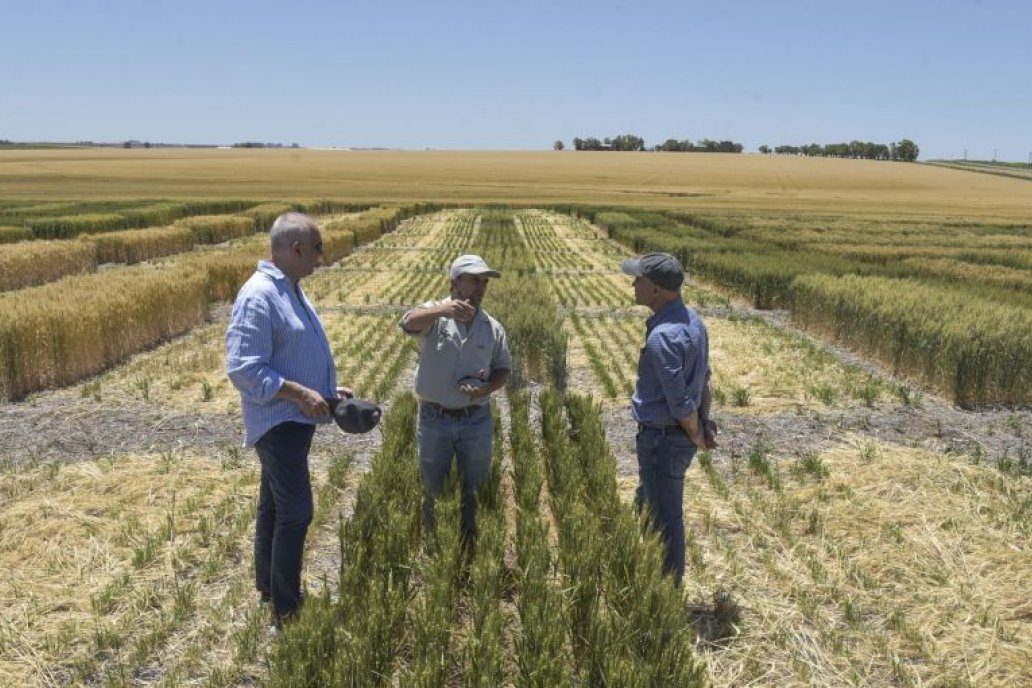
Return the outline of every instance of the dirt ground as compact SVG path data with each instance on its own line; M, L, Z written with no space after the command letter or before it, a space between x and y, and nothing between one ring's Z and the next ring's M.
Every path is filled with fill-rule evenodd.
M836 444L847 431L879 441L990 460L1032 461L1032 409L965 411L925 392L913 406L880 403L877 407L761 416L737 413L734 407L716 408L715 415L721 427L721 445L714 453L715 461L748 454L760 441L766 444L774 456L789 456L808 451L819 452ZM137 453L188 450L222 456L242 451L242 424L238 416L173 410L131 399L97 401L44 392L18 403L0 403L0 459L15 464L44 461L77 461ZM626 405L609 402L604 407L607 432L622 475L635 475L634 442L636 426ZM348 436L333 426L323 426L315 435L313 454L342 449L354 451L358 468L366 467L380 444L379 432ZM885 371L846 350L821 342L821 346L847 365L859 366L880 377L888 377ZM591 388L590 370L571 370L569 385L573 390ZM757 315L779 328L792 329L783 313L756 311ZM398 389L406 389L412 376L408 370L400 376ZM725 309L714 309L704 317L726 317ZM215 317L226 318L225 308Z

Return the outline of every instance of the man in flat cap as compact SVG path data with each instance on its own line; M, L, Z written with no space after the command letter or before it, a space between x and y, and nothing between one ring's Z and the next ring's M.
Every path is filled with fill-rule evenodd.
M490 474L493 434L493 422L490 406L490 395L504 386L509 377L511 361L505 332L501 324L482 309L481 304L490 278L500 278L501 274L476 255L461 255L453 262L450 271L450 297L440 301L430 301L406 312L399 323L407 334L420 338L420 355L415 375L415 390L420 400L417 436L423 492L422 514L425 533L432 534L436 525L434 503L443 486L455 458L462 481L461 523L464 542L470 546L476 539L475 519L478 489Z
M634 500L639 508L647 507L653 522L665 545L664 569L680 584L685 568L685 531L683 517L684 476L697 451L715 447L716 426L709 418L711 398L708 338L706 327L699 315L683 303L680 295L685 272L676 257L665 253L650 253L623 262L622 271L632 276L636 304L648 307L654 314L646 320L645 346L640 351L637 382L632 399L632 414L638 424L636 443L640 479Z

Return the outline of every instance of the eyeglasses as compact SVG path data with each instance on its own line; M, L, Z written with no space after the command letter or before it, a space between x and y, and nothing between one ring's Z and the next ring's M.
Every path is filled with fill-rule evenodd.
M306 244L300 241L296 241L292 246L296 244L299 246L311 245L314 250L320 255L322 255L324 250L322 241L320 241L314 244Z

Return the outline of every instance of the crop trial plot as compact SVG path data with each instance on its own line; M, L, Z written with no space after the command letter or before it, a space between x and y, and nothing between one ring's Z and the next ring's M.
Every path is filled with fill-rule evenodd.
M326 327L341 384L385 406L384 422L368 436L344 436L331 427L318 431L311 458L316 510L306 552L307 603L298 621L273 640L253 589L250 544L258 470L252 451L239 448L239 399L223 372L227 301L268 250L258 233L138 266L80 277L76 303L84 315L112 283L128 294L147 274L157 295L177 278L192 289L198 320L149 344L131 345L112 362L53 391L8 374L28 391L28 400L0 404L0 556L8 573L0 583L0 685L677 685L1022 685L1032 680L1029 615L1031 436L1021 409L964 415L917 381L905 381L810 336L833 314L835 285L863 252L881 257L853 276L891 302L893 279L919 280L923 295L945 294L951 283L918 271L958 274L957 262L981 242L995 246L988 258L1021 272L1022 230L1001 220L981 229L922 219L887 228L847 216L734 212L683 213L628 209L384 206L363 210L312 201L323 228L326 264L302 283ZM415 398L408 392L417 348L397 325L405 308L448 294L448 265L462 253L479 253L504 275L491 283L483 306L505 325L514 356L511 385L496 396L494 470L482 496L477 546L463 554L454 489L439 500L439 538L428 544L420 530ZM716 416L724 428L721 448L697 455L686 479L688 573L682 590L661 573L658 541L643 528L634 506L634 425L628 410L648 310L635 306L621 260L649 249L676 252L690 270L684 300L703 315L709 327ZM12 318L35 318L31 302L65 286L13 290L0 301ZM44 218L74 216L74 206L25 203L4 210ZM983 280L976 293L1020 310L1023 297ZM794 332L799 285L808 285L810 333ZM172 212L162 205L82 206L91 213ZM31 340L50 356L65 355L67 339L57 335ZM783 305L789 316L741 306L742 294ZM943 256L919 255L936 226L944 236ZM978 379L961 389L985 396L1004 389ZM905 249L916 252L888 260L880 252ZM44 383L54 366L36 366ZM254 218L279 211L266 203ZM29 362L32 346L15 352Z

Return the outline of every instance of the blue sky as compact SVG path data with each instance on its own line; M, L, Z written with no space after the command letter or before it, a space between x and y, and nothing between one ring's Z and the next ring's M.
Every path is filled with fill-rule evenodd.
M99 1L8 0L0 17L0 139L230 143L249 140L316 146L464 149L544 149L557 139L634 133L651 145L667 139L732 139L754 152L759 145L829 143L857 139L886 143L909 137L920 145L922 159L964 157L1028 162L1032 146L1032 3L1019 0L873 0L864 2L789 0L704 2L626 1L335 2Z

